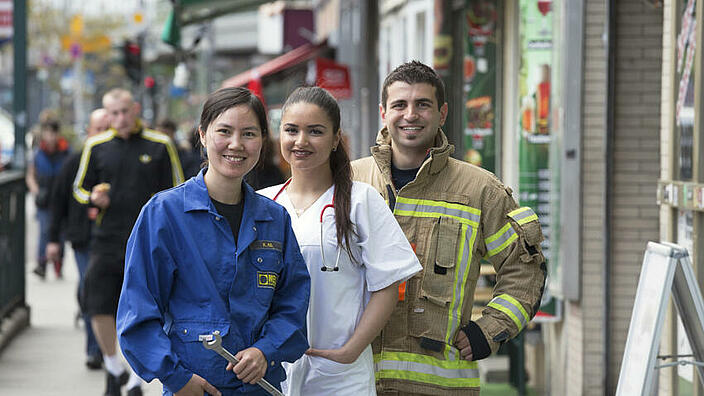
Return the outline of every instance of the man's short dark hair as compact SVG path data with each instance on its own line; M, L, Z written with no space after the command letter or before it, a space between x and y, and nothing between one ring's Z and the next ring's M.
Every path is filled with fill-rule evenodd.
M429 84L435 88L435 94L439 110L445 102L445 88L442 80L432 68L418 61L414 60L403 64L394 69L385 79L382 88L382 96L381 100L383 108L386 109L386 104L388 97L388 87L392 84L399 81L409 84L424 83Z

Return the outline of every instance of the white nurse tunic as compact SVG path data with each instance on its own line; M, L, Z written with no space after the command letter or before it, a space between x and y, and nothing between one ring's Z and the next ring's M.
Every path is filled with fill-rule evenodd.
M308 340L311 347L318 349L336 349L342 347L352 335L360 319L372 292L380 290L398 281L404 281L423 269L404 234L380 194L371 185L353 181L350 216L356 235L351 236L351 249L357 262L351 260L345 249L340 248L338 271L322 271L323 264L320 246L321 240L320 218L324 207L333 201L334 185L298 217L283 185L262 189L259 193L273 199L286 208L292 220L292 226L311 277L311 292L307 320ZM324 358L305 355L292 364L284 364L288 378L282 385L285 394L289 396L310 395L376 395L371 346L368 346L354 363L342 364ZM323 213L323 225L322 238L326 266L333 269L338 253L334 209L328 206Z

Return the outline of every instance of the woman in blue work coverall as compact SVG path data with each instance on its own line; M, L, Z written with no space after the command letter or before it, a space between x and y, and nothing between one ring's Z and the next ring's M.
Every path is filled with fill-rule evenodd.
M254 95L244 88L225 88L212 93L205 102L198 131L201 142L207 151L208 167L183 184L157 194L143 207L127 244L125 276L117 316L119 343L125 357L137 374L149 382L156 377L163 383L165 395L203 395L268 394L255 383L263 377L278 389L285 376L281 361L294 362L308 349L305 326L310 288L310 279L285 208L255 193L242 179L257 163L263 142L268 134L264 107ZM212 350L205 349L198 337L220 331L223 346L241 361L233 366Z

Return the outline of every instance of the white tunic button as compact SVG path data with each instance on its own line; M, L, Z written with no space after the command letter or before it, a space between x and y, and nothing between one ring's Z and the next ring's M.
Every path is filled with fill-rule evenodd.
M188 334L188 330L186 329L184 329L183 332L184 336L186 334Z

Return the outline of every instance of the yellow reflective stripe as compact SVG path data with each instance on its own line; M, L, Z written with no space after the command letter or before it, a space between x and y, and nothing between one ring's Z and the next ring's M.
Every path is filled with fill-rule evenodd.
M510 223L506 223L498 232L491 236L485 239L485 243L487 246L487 256L491 257L497 254L503 250L519 237L518 236L512 227Z
M537 221L538 217L531 208L527 207L522 207L508 213L508 216L516 221L520 226L531 221Z
M530 319L527 313L521 304L513 297L507 294L502 294L492 299L488 306L496 309L504 313L512 319L520 332Z
M437 359L430 356L401 352L385 352L374 355L375 369L375 376L376 380L383 378L408 380L454 388L479 387L480 383L477 362L464 360L450 361Z
M165 144L170 159L172 172L172 177L173 187L183 182L184 177L177 151L173 143L169 137L160 132L144 129L141 135L146 139L155 142Z
M402 197L397 197L394 210L394 214L403 215L413 217L421 217L438 218L442 216L452 218L463 223L478 226L481 218L481 211L477 209L464 205L440 201L436 201L421 199L413 199Z
M90 200L90 192L83 188L83 183L85 178L93 147L99 144L111 140L115 135L115 131L111 129L107 131L94 136L86 140L86 142L81 157L78 170L73 185L73 196L79 203L88 204Z
M445 341L446 345L444 355L449 360L455 360L461 358L456 354L456 349L452 347L454 343L452 339L460 325L460 319L462 315L462 308L465 296L465 288L472 261L472 256L473 248L477 234L476 229L467 225L462 225L460 244L456 261L459 265L456 267L453 292L453 298L450 304L448 315L448 323Z
M425 218L436 218L445 217L452 218L462 223L471 225L476 227L479 224L466 219L454 216L441 214L442 213L431 213L415 211L399 210L398 207L393 211L394 216L395 215Z
M424 199L415 199L404 197L397 197L397 202L427 206L436 206L448 208L462 211L473 214L479 216L481 215L481 210L465 205L454 203L447 202L443 201L436 201Z

